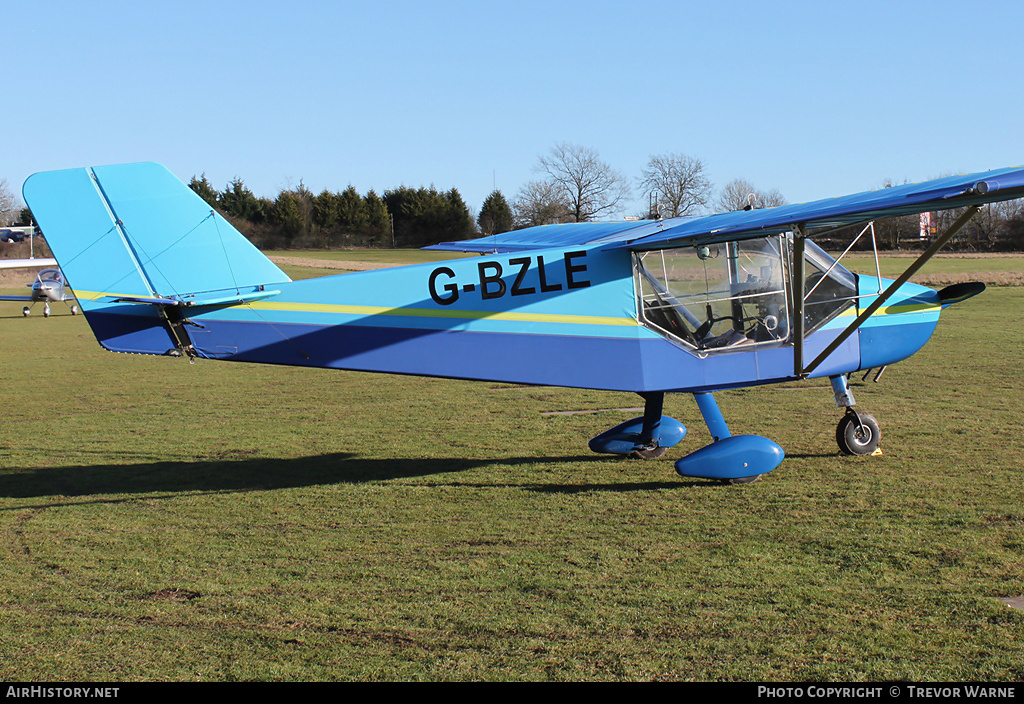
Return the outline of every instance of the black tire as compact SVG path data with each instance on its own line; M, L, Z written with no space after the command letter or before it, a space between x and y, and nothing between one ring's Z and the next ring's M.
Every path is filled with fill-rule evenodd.
M753 475L745 477L734 478L726 480L724 480L725 483L733 485L739 485L752 483L758 481L762 475Z
M633 450L630 454L629 457L633 459L655 459L660 457L665 454L668 448L655 445L654 447L638 449Z
M840 420L836 430L836 437L839 448L842 453L848 455L868 455L874 453L878 448L881 437L879 426L876 420L872 415L864 413L855 414L850 412Z

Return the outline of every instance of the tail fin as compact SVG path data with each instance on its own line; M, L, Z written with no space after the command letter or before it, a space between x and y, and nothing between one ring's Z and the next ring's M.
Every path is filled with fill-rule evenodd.
M51 249L102 345L117 351L161 353L167 350L167 340L178 347L164 308L176 302L249 295L269 284L285 283L290 279L193 191L161 165L152 163L137 163L36 173L27 179L22 191Z

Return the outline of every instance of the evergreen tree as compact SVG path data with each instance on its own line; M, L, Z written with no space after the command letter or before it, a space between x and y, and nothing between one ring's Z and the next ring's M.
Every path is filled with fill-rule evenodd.
M293 244L304 236L306 223L303 214L303 205L301 196L293 191L281 191L274 203L271 221L279 228L280 233L289 244Z
M388 246L392 246L391 229L391 218L384 200L371 189L364 198L364 209L367 220L367 227L366 231L367 243Z
M225 214L254 223L262 222L266 218L266 213L263 209L261 202L244 184L241 178L235 177L219 195L217 202Z
M459 192L454 188L442 194L433 187L414 189L403 186L385 193L384 201L392 218L396 247L419 247L443 241L464 239L473 233L472 219Z
M349 185L339 198L339 220L342 226L347 232L361 234L365 232L368 222L366 215L364 200L357 192L353 186Z
M446 240L459 240L466 239L476 234L472 217L460 193L453 187L444 195L446 204L445 229L442 237Z
M218 207L218 192L207 179L204 172L198 180L194 175L188 185L191 189L213 208Z
M340 204L340 198L337 194L324 189L321 193L313 198L313 212L312 217L313 223L319 227L331 232L337 228L339 220Z
M494 190L484 201L477 221L483 235L492 235L510 231L513 226L513 217L511 208L507 200L499 190Z

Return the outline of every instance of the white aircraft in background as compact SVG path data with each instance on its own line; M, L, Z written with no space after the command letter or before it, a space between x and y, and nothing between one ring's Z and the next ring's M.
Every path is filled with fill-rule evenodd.
M0 269L57 266L56 260L52 258L23 258L19 259L0 259Z
M35 302L44 302L43 316L48 318L50 314L50 302L66 302L73 316L78 313L78 306L67 302L75 299L67 285L64 277L59 268L43 268L37 275L35 280L27 285L32 289L31 295L24 296L8 295L0 295L0 301L22 301L31 303L22 310L24 316L28 317ZM0 259L0 269L34 267L38 266L51 267L56 267L56 261L51 258L30 258L28 259Z

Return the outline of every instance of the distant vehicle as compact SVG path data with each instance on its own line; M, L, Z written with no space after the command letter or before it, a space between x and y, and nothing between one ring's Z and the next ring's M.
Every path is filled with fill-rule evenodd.
M21 242L28 238L30 235L25 233L20 229L5 228L0 230L0 241L4 242L13 243Z

